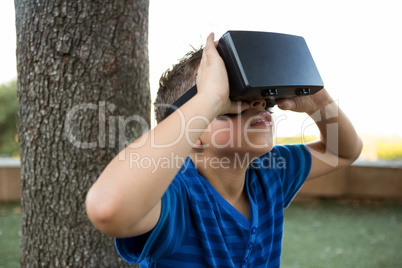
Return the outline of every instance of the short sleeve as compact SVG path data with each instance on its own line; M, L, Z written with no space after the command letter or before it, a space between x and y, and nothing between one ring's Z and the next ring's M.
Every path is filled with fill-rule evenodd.
M162 258L171 254L181 246L182 242L185 238L185 231L186 217L184 217L185 210L188 210L188 191L186 191L186 186L178 174L162 197L162 205L160 218L157 224L153 230L147 234L135 237L123 238L115 238L115 244L118 252L123 259L130 263L139 263L143 261L152 262L155 260Z
M279 145L275 146L271 153L275 155L276 158L282 158L283 164L282 168L280 169L282 182L284 202L284 208L288 207L302 186L309 174L311 167L311 155L309 150L306 145L300 144L296 145Z

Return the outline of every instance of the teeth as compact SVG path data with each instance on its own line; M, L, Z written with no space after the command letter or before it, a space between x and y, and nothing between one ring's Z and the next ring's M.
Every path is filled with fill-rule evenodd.
M269 112L260 112L259 114L253 117L250 125L252 126L260 124L261 125L272 125L271 118L271 116L267 113Z

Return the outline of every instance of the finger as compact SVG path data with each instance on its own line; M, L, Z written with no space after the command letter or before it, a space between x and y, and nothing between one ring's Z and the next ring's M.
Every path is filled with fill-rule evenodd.
M288 99L282 99L280 100L276 100L276 103L279 108L283 110L291 110L295 109L295 105L296 107L294 100Z

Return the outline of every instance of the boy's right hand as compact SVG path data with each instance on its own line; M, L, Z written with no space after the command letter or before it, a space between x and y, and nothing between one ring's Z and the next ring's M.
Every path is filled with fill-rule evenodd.
M229 85L227 73L225 65L216 48L216 44L214 42L214 35L212 32L208 37L203 53L197 76L197 89L199 94L203 94L213 101L215 100L220 105L219 114L216 115L231 113L239 113L249 107L249 104L245 102L232 102L229 98Z

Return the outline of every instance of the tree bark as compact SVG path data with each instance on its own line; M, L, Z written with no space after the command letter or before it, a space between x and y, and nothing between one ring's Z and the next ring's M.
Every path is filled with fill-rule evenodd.
M148 50L148 0L105 1L97 0L15 0L17 39L18 96L18 127L22 172L22 222L21 267L133 267L118 257L112 238L104 236L92 226L86 215L84 202L87 191L107 164L122 148L145 131L149 125L150 104Z

